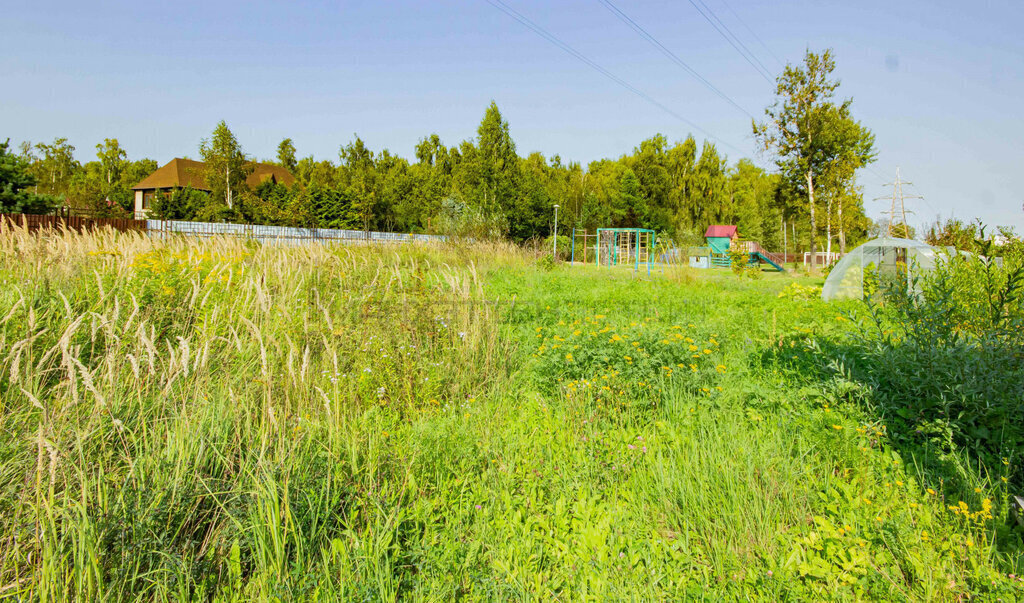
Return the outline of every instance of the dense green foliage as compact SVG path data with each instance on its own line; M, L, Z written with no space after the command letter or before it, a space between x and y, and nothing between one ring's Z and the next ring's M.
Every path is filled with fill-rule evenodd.
M188 220L196 218L205 218L212 221L223 215L223 203L211 202L207 193L186 186L168 191L157 191L154 195L149 210L150 216L155 219L168 220Z
M981 239L961 243L984 254L941 257L935 270L921 274L909 290L904 276L879 282L859 329L840 347L848 374L871 389L872 399L895 437L925 443L935 449L938 457L947 459L958 450L968 450L972 462L957 468L959 474L979 465L1012 481L1017 488L1024 486L1024 476L1016 468L1012 474L1002 466L1018 468L1024 448L1024 422L1021 418L1024 381L1024 255L1019 247L1008 249L1001 265L982 259L993 254L992 242Z
M97 144L97 160L81 163L74 159L75 148L64 138L56 138L52 144L39 143L35 145L25 141L21 144L19 157L27 166L29 173L35 178L31 193L48 196L51 200L47 208L37 207L32 213L42 213L56 205L62 205L84 213L101 217L127 217L134 208L133 186L158 168L157 162L150 159L131 161L117 139L105 139L103 143Z
M568 234L573 227L584 228L637 226L651 228L678 240L699 241L708 223L737 223L749 237L781 248L780 225L784 215L799 222L804 214L779 188L778 179L743 159L731 168L711 143L700 150L692 137L671 145L661 134L642 142L632 153L615 160L597 160L585 168L577 163L564 164L558 155L548 159L539 153L519 157L507 123L492 103L481 122L476 139L447 148L435 134L423 139L415 149L416 161L411 163L388 152L372 153L359 138L341 149L339 164L307 158L298 161L295 173L301 185L288 192L280 192L270 205L308 205L307 196L316 197L315 208L307 218L325 226L391 230L469 233L479 237L506 236L516 241L551 235L554 203L561 205L559 230ZM850 220L854 237L863 237L868 223L859 204L854 204Z
M36 178L29 170L29 164L24 158L9 152L9 141L0 144L0 212L9 213L46 213L56 205L57 200L50 196L35 194L29 190L36 184Z
M834 307L821 302L818 281L773 274L756 281L719 271L668 269L640 279L629 271L555 265L539 270L525 253L506 245L389 248L257 246L229 240L159 242L133 234L30 234L0 232L0 356L0 577L5 595L24 600L626 600L905 600L1020 599L1024 594L1021 531L1008 524L1007 496L1019 473L1016 455L989 466L958 438L938 455L891 417L887 400L904 384L872 385L835 369L856 329L839 311L865 312L858 304ZM922 392L922 382L908 373L906 387Z

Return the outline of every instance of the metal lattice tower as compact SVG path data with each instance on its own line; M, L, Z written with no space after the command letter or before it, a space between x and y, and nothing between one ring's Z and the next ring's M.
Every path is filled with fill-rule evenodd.
M900 177L900 170L897 166L896 173L896 177L893 183L887 183L886 186L893 186L892 197L879 197L875 199L876 201L886 199L891 201L890 211L883 213L889 216L889 221L887 229L887 236L892 237L894 234L894 227L902 223L904 237L900 238L909 238L910 228L906 218L907 212L912 214L915 212L906 210L905 203L906 199L923 199L923 196L917 195L905 195L903 189L903 185L913 185L913 183L908 181L902 181Z

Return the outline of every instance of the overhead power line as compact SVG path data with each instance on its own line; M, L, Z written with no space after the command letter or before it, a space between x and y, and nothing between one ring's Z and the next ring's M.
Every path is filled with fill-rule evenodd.
M879 179L879 181L884 183L888 178L880 173L874 168L870 166L864 166L866 170L870 172Z
M713 92L752 119L755 119L753 115L706 79L648 32L609 0L599 0L602 4L617 17L632 28L671 60L702 83Z
M745 44L735 34L717 15L703 0L696 0L727 33L757 65L762 73L766 75L774 83L775 76L773 72L767 68L754 52Z
M785 64L756 33L725 0L721 0L726 7L752 36L773 58L780 66L784 66Z
M658 101L646 93L630 84L579 52L523 15L500 0L488 0L489 4L500 10L543 38L624 88L705 135L736 151L742 155L742 150L720 138Z
M775 83L770 71L765 67L727 27L702 0L689 0L694 7L722 36L764 79L770 83Z

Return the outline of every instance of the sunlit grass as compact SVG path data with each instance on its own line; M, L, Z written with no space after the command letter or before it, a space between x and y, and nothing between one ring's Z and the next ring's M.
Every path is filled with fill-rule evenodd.
M857 598L950 600L968 593L1021 597L1019 551L995 536L1007 513L1001 488L981 477L958 499L889 443L884 427L860 404L855 386L818 381L790 357L809 353L810 336L845 329L833 309L791 287L793 278L778 274L755 281L677 267L650 275L561 266L548 273L512 246L418 247L262 247L229 240L155 242L133 234L36 236L0 232L0 403L4 404L0 437L0 595L42 600L153 599L282 600L508 599Z

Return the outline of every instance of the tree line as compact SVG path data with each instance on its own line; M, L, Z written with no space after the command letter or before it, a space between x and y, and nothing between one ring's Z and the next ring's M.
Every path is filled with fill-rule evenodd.
M207 191L182 189L154 199L150 209L153 217L388 231L445 233L485 238L505 237L520 242L549 235L553 227L553 205L559 204L559 233L569 233L573 228L640 227L652 229L682 244L697 244L708 224L737 224L743 237L781 251L785 235L790 250L854 243L866 237L870 226L853 173L874 158L872 135L850 117L850 101L832 102L838 82L829 79L835 65L828 51L820 55L808 52L803 65L788 67L778 80L778 101L766 111L766 122L753 124L753 134L775 161L778 171L772 174L745 157L731 163L712 143L688 137L672 142L660 133L640 142L628 155L583 164L535 152L520 156L506 121L494 101L487 107L474 138L448 147L435 133L420 139L410 160L385 149L374 151L358 136L340 147L337 160L300 157L292 139L282 140L272 161L288 169L297 178L293 187L269 181L250 189L245 182L253 162L223 120L198 148L207 168ZM104 215L126 215L134 209L131 187L158 167L152 159L131 160L115 138L96 145L96 160L79 163L69 142L62 137L49 144L22 143L19 154L5 148L0 160L17 165L32 184L20 187L51 205L59 204ZM12 211L0 193L4 211Z
M96 145L96 160L82 163L74 158L75 147L65 138L58 137L51 143L22 142L15 153L8 140L0 144L0 211L7 213L48 213L59 207L72 207L104 217L127 217L133 209L134 197L131 187L157 169L158 163L151 159L131 161L116 138L107 139Z

